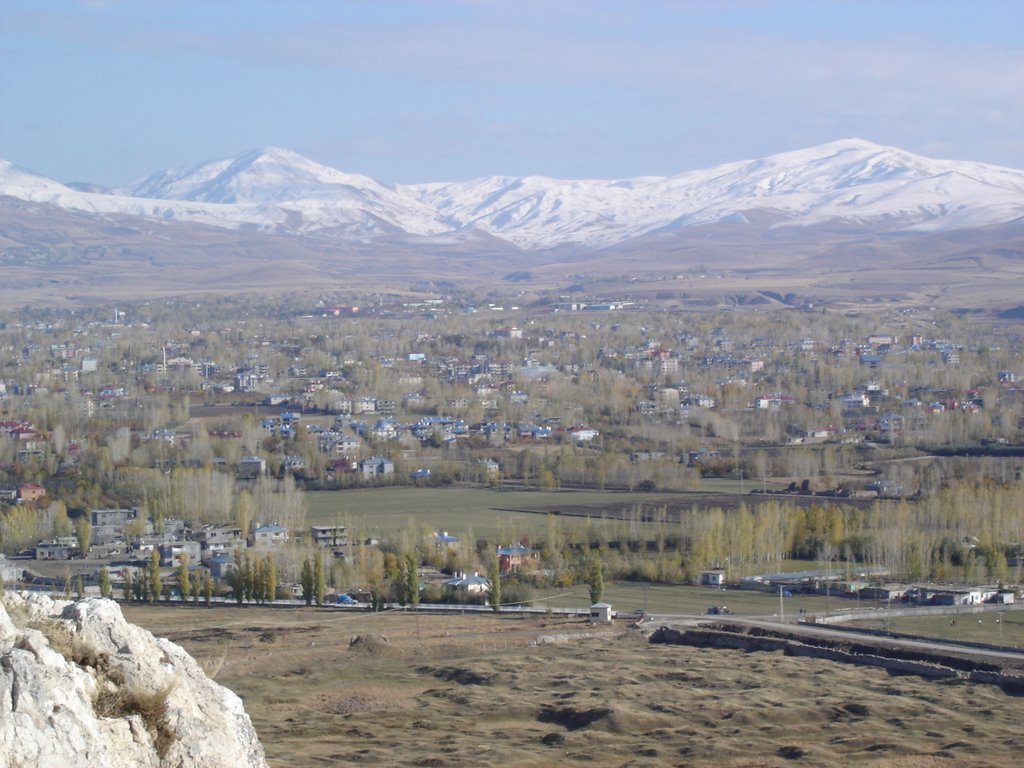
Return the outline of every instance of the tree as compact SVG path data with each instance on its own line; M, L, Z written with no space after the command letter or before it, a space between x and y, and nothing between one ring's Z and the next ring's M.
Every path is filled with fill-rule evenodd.
M499 562L496 556L489 566L488 581L489 579L488 601L491 606L493 611L499 612L501 604L501 579Z
M86 517L82 516L77 518L75 525L75 533L77 540L79 550L82 556L86 556L91 548L92 526Z
M140 573L132 582L132 595L135 600L139 602L147 601L149 594L149 582L144 573Z
M98 578L100 594L104 598L111 598L111 585L108 566L104 566L100 568Z
M131 600L134 596L133 573L133 569L126 568L124 572L123 583L123 598L126 602Z
M192 595L193 603L198 604L203 587L203 574L198 568L192 575L190 584L190 588Z
M244 559L242 553L236 550L233 560L232 566L227 576L227 581L233 592L237 604L241 605L245 598L244 583L245 579L244 564Z
M188 570L188 556L184 553L180 556L176 574L176 579L182 602L187 601L191 592L191 583Z
M418 575L416 563L414 556L411 553L406 555L406 585L405 590L408 602L414 609L418 605L420 596Z
M589 593L591 604L595 604L601 601L604 592L603 569L603 565L599 555L592 553L589 564L587 576L587 582L589 589Z
M233 587L236 593L236 601L240 604L251 598L251 565L248 553L238 552L235 558L235 567L233 571Z
M264 600L272 603L276 595L277 579L276 565L274 559L273 554L267 553L263 571L264 573Z
M154 548L151 553L149 564L148 582L149 602L157 602L162 591L162 585L160 571L160 555L158 550Z
M378 580L374 579L369 582L369 586L372 610L375 612L381 612L384 608L384 598L380 583Z
M72 590L72 578L70 568L69 566L64 566L64 594L65 598L70 598Z
M313 570L313 588L316 605L321 606L324 604L325 592L326 586L322 559L322 555L319 551L314 555Z
M261 561L255 556L247 553L245 557L245 587L244 591L246 600L258 602L262 593L262 572Z
M84 587L82 575L78 574L75 580L75 591L77 599L82 599L84 596Z
M300 583L304 602L308 607L312 604L314 596L314 576L312 566L308 557L304 559L301 571Z
M406 581L404 577L404 571L396 553L392 552L387 552L384 556L383 562L384 578L388 585L390 585L390 591L394 600L403 605L407 603L405 592Z
M213 581L211 573L208 570L204 575L203 588L205 603L207 607L211 606L213 590Z

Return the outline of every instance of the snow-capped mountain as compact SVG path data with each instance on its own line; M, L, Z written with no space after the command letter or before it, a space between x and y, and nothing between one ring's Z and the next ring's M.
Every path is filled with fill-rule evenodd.
M354 228L353 234L358 234L358 226L363 224L370 233L381 223L411 234L425 235L442 233L449 228L438 220L436 212L411 196L363 175L345 173L317 163L289 150L270 147L251 151L233 159L205 163L183 172L164 171L155 174L123 191L135 197L187 201L261 209L272 215L274 209L302 216L296 230L305 232L341 226Z
M435 208L454 227L478 227L529 249L572 243L602 248L640 235L724 221L743 222L752 211L771 211L777 226L819 224L831 220L864 223L875 220L889 228L950 229L1006 222L1024 215L1024 172L976 163L933 160L853 138L757 160L732 163L670 177L644 177L614 181L562 181L541 177L514 178L492 177L454 184L426 184L408 187L419 199Z
M0 195L96 214L125 214L164 221L175 220L233 229L248 228L277 233L308 234L321 231L356 239L396 233L433 236L451 229L438 220L436 213L410 196L364 176L347 174L318 164L287 150L267 148L246 153L232 160L207 163L184 171L162 171L127 187L107 190L84 183L65 185L0 161Z
M107 190L87 184L65 185L0 161L0 195L103 216L122 214L160 221L194 222L223 228L366 241L380 235L436 238L485 233L527 250L540 251L569 245L595 249L619 245L639 236L668 237L678 230L716 223L778 227L813 225L897 232L953 230L1000 224L1024 217L1024 171L968 162L933 160L854 138L810 148L668 177L641 177L623 180L561 180L544 177L490 177L464 182L389 186L366 176L344 173L283 149L265 148L184 170L160 172L121 189Z

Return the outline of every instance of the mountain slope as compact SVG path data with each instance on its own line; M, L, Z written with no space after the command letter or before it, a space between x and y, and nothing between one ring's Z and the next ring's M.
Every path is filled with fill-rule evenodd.
M451 226L478 227L528 248L545 248L570 242L593 247L607 247L644 234L727 221L745 223L751 211L770 211L776 224L818 224L828 221L881 224L887 228L947 229L1002 223L1024 215L1024 172L974 163L933 160L854 139L668 177L645 177L615 181L562 181L540 177L515 178L491 177L454 184L427 184L408 187L424 202L436 208Z
M767 234L780 228L815 226L839 232L881 233L954 230L1004 224L1024 217L1024 172L980 163L933 160L855 138L667 177L643 177L621 180L560 180L536 175L522 178L493 176L464 182L389 186L363 175L344 173L283 149L265 148L184 170L160 172L127 187L108 191L82 182L67 186L0 161L0 195L100 216L127 215L155 222L180 221L236 230L313 237L319 240L372 243L383 237L414 242L424 238L458 242L483 233L528 251L623 247L634 239L671 238L686 229L725 224Z
M125 191L136 197L231 205L268 211L275 209L298 214L302 218L297 230L306 231L343 226L353 227L364 226L370 234L381 224L415 235L438 234L449 229L436 217L436 212L408 195L364 175L348 174L314 162L288 150L270 147L248 152L234 159L205 163L181 173L166 171L155 174Z

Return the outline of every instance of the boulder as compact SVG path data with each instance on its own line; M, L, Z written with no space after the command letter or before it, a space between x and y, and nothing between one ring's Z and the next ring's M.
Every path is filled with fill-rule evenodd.
M64 768L75 765L152 768L265 768L263 749L238 696L208 678L198 663L179 646L126 622L117 603L105 599L57 600L38 593L9 593L0 597L0 753L3 765L10 768Z

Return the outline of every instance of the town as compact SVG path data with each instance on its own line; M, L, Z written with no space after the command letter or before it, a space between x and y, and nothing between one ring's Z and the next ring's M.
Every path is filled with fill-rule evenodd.
M499 577L503 604L525 604L554 587L585 583L598 603L603 580L729 586L923 602L1012 602L1024 562L1021 526L1022 328L1014 322L916 308L827 312L813 307L739 306L729 309L687 308L622 296L554 297L526 303L514 296L395 295L169 300L75 311L30 309L8 313L0 329L1 370L0 491L4 583L139 599L315 600L357 604L493 602ZM399 492L411 507L403 520L372 512ZM478 508L442 513L455 494L469 494Z

